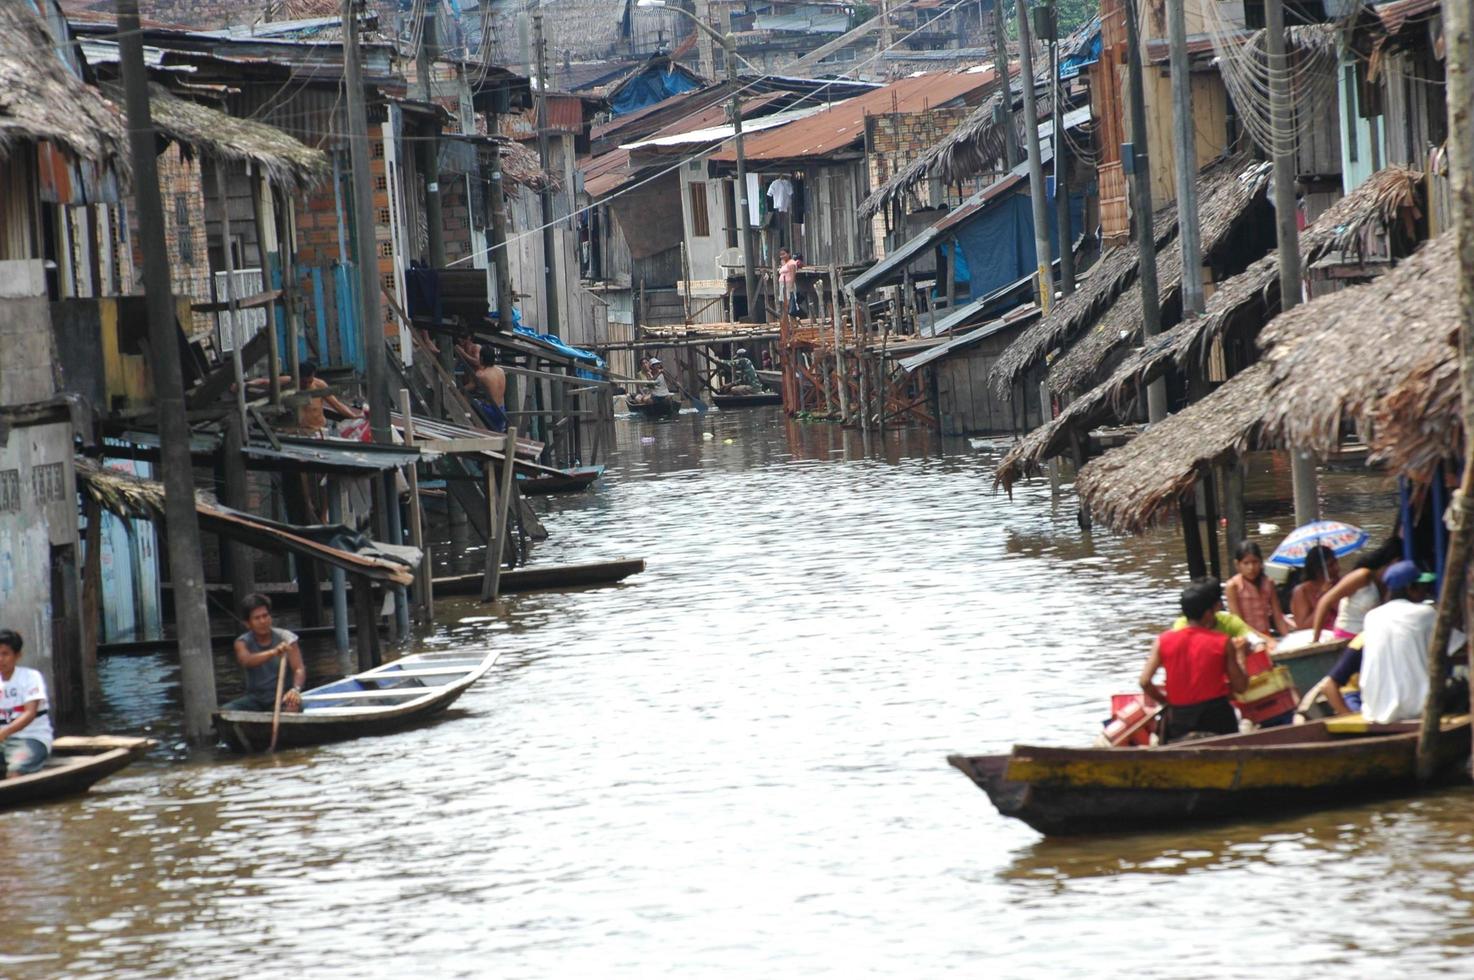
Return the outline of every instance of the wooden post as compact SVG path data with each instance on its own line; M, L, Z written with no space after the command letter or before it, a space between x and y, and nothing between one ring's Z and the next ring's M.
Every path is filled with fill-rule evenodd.
M235 290L235 277L234 262L231 246L231 230L227 181L224 170L225 162L218 158L214 164L221 211L222 254L226 272L226 295L229 312L232 363L236 389L237 411L242 432L247 425L247 400L244 369L241 349L245 342Z
M117 0L117 38L126 97L127 125L133 168L133 182L141 239L152 246L144 249L144 282L155 401L159 419L162 480L165 485L165 523L170 576L174 591L186 738L196 746L214 742L212 716L217 703L206 596L181 365L168 259L162 244L167 238L157 167L157 135L152 121L137 0Z
M482 593L482 601L493 601L498 598L501 567L505 547L508 509L511 496L515 456L516 426L507 429L507 446L504 451L499 483L496 472L490 464L486 464L486 474L489 515L486 567Z
M1460 484L1449 511L1450 536L1433 635L1427 658L1429 689L1422 713L1417 761L1419 778L1426 781L1436 775L1446 647L1463 597L1474 527L1474 394L1474 117L1474 14L1466 0L1444 0L1443 23L1446 42L1446 102L1449 125L1449 166L1459 267L1457 282L1459 301L1460 376L1465 442L1465 464ZM1469 683L1474 692L1474 675Z
M1186 556L1190 579L1196 580L1207 576L1207 570L1196 504L1193 495L1189 493L1180 498L1180 517L1183 531Z
M295 269L294 224L291 217L292 200L282 193L278 215L278 252L281 264L283 302L286 314L288 347L287 359L294 389L301 389L300 357L301 337L301 315Z
M411 544L421 551L421 559L415 574L415 604L419 608L422 624L433 622L433 578L430 554L424 540L423 517L419 491L417 464L412 462L406 469L406 476L409 487L409 512ZM399 389L400 412L403 418L403 436L405 445L410 448L417 446L409 390Z
M227 506L244 511L249 510L247 475L243 459L244 432L240 419L232 415L225 420L224 437L221 448L223 477L222 500ZM247 595L254 591L254 580L251 551L245 544L225 539L225 554L227 571L232 590L233 607L243 601Z
M358 660L358 670L368 670L379 665L380 659L378 631L378 610L374 599L372 582L367 576L355 575L353 579L353 593L356 623Z
M340 660L346 661L349 648L349 630L346 570L334 565L330 573L332 592L335 647ZM328 487L328 518L331 523L337 524L343 521L346 509L344 505L345 489L337 477L330 479Z
M845 373L844 358L844 341L841 299L837 266L832 262L829 266L829 272L832 302L833 330L835 349L835 369L839 390L838 394L841 426L847 422L849 414L848 391L848 380Z
M274 236L274 222L271 218L270 190L257 175L251 174L248 166L247 174L258 240L263 290L270 289L268 239ZM265 308L267 319L268 353L268 373L270 385L270 401L273 408L281 407L281 352L276 320L276 305L272 304Z
M82 578L81 664L83 675L84 712L89 719L95 718L102 705L101 690L97 669L97 652L100 639L101 623L101 536L102 508L90 494L82 494L86 524L84 543L85 551Z

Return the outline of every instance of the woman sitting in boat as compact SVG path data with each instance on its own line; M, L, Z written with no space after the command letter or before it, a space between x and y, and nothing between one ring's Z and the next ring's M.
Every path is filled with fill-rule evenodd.
M1266 637L1272 633L1283 636L1294 630L1284 615L1274 584L1265 573L1262 552L1256 542L1246 540L1239 543L1235 553L1237 574L1228 581L1225 588L1228 611L1244 620L1253 629Z
M44 678L37 670L18 666L23 647L23 638L10 629L0 629L0 763L0 777L15 778L39 771L50 754L53 738Z
M1164 744L1198 734L1230 734L1238 732L1238 721L1229 696L1247 689L1247 678L1229 637L1214 628L1215 614L1221 610L1221 587L1217 579L1207 578L1192 583L1181 593L1180 606L1189 623L1186 629L1166 631L1156 638L1140 678L1140 688L1149 698L1167 707L1159 741ZM1154 683L1158 669L1165 669L1165 691Z
M634 405L643 405L652 404L659 400L672 398L672 394L662 362L657 358L651 358L649 364L652 380L649 390L629 397L628 402Z
M302 705L300 694L306 679L306 673L296 636L288 631L274 628L271 612L271 601L264 595L254 592L243 600L240 611L247 630L234 641L234 656L244 672L246 689L243 694L222 706L222 710L271 712L275 710L281 667L277 659L284 656L292 674L292 687L283 694L281 705L283 711L299 712Z
M1291 595L1291 617L1297 628L1312 621L1315 610L1321 598L1335 586L1341 576L1338 560L1333 550L1325 545L1317 545L1307 552L1304 568L1304 579L1294 589Z
M1395 534L1372 552L1359 559L1355 568L1344 576L1320 598L1309 622L1303 625L1313 630L1313 642L1319 642L1323 630L1330 624L1333 636L1340 638L1354 637L1363 631L1366 613L1380 605L1384 597L1382 575L1389 566L1403 558L1403 540Z

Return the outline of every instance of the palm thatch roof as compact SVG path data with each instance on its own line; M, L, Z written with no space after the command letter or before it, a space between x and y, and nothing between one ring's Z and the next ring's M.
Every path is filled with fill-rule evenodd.
M1005 124L994 118L1003 103L1003 92L996 90L956 126L953 131L899 171L888 181L862 201L858 210L862 218L868 218L884 210L918 184L934 178L952 185L993 173L995 163L1006 154ZM1052 100L1047 91L1040 91L1035 99L1040 120L1052 113ZM1018 144L1022 147L1026 138L1025 121L1021 113L1011 113L1008 120L1015 128Z
M127 169L124 121L118 111L71 71L56 53L56 40L27 3L0 2L0 156L6 155L17 142L48 141L84 160L110 164L125 173Z
M501 167L504 179L511 183L539 191L546 186L556 191L562 184L557 175L543 171L538 154L527 146L514 140L498 140L498 149L501 159Z
M1206 261L1214 259L1252 212L1252 205L1260 199L1269 182L1271 164L1238 158L1233 162L1213 167L1199 176L1199 219L1202 253ZM1097 323L1051 366L1047 381L1053 393L1077 391L1096 377L1113 352L1140 339L1142 298L1139 280L1123 293ZM1163 323L1170 326L1181 314L1183 266L1180 246L1175 242L1160 251L1158 258L1159 305Z
M995 482L1007 489L1045 460L1067 452L1072 438L1122 415L1144 387L1175 365L1180 371L1206 359L1215 338L1223 336L1250 336L1277 310L1279 301L1279 267L1277 255L1272 253L1251 264L1244 272L1219 284L1206 304L1205 315L1163 332L1129 355L1105 381L1075 399L1054 419L1030 433L1007 454L995 472ZM1363 256L1372 237L1389 235L1417 206L1420 172L1395 164L1378 172L1322 214L1300 237L1302 263L1306 266L1335 251L1347 256Z
M190 146L203 155L222 161L255 163L277 185L296 191L306 190L316 184L330 169L326 154L301 142L279 129L255 120L236 117L214 108L176 96L160 85L153 83L150 87L150 113L155 126L168 138ZM121 99L121 92L114 87L109 90Z
M1457 341L1458 309L1456 245L1452 233L1445 233L1381 278L1318 298L1276 318L1259 336L1267 356L1195 404L1148 429L1134 441L1095 460L1080 470L1076 490L1095 514L1113 528L1138 533L1159 520L1192 485L1202 465L1233 457L1255 446L1283 445L1323 455L1338 447L1342 419L1354 418L1376 461L1385 461L1401 472L1425 478L1437 462L1456 457L1463 449Z
M1073 293L1054 302L1048 314L1023 332L999 357L988 379L999 397L1005 396L1028 369L1045 358L1050 352L1070 342L1112 304L1122 291L1134 281L1138 270L1138 251L1133 242L1107 249L1091 269L1089 278ZM1158 251L1173 239L1177 230L1177 210L1169 206L1158 210L1154 217L1154 240Z

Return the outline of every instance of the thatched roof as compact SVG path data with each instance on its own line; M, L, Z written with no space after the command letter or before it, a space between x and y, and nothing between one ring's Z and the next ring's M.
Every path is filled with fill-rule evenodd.
M1088 279L1072 294L1055 301L1048 314L1024 331L1003 353L995 364L989 380L997 394L1004 397L1025 372L1055 349L1070 342L1102 313L1135 279L1138 269L1138 252L1133 242L1108 248L1092 268ZM1176 235L1177 227L1175 206L1159 209L1154 217L1154 239L1159 250Z
M1240 158L1231 164L1212 167L1199 177L1199 218L1201 249L1205 260L1212 260L1251 213L1251 206L1262 197L1271 176L1268 162L1251 162ZM1115 350L1140 340L1142 308L1141 286L1139 280L1123 293L1100 320L1051 366L1047 381L1053 393L1076 391L1097 377L1103 365ZM1182 259L1180 242L1174 241L1158 252L1158 284L1159 306L1164 325L1169 326L1181 316Z
M556 175L542 171L539 155L524 144L511 140L500 140L497 144L501 159L501 168L505 181L540 191L545 185L556 191L562 184Z
M861 203L859 211L861 218L868 218L888 207L918 184L934 178L949 184L956 184L994 172L996 162L1005 156L1005 127L994 118L1003 101L1003 92L994 91L946 136L902 169ZM1036 96L1038 117L1044 120L1052 111L1052 100L1047 91L1039 91ZM1023 114L1015 111L1009 118L1015 128L1019 147L1025 145L1026 133Z
M121 114L68 69L56 54L55 39L26 3L4 2L0 4L0 155L5 155L16 142L46 140L82 159L111 164L120 171L127 172L125 130Z
M304 190L316 184L330 169L326 154L301 142L279 129L255 120L236 117L222 111L176 96L160 85L150 85L150 109L152 120L159 131L169 138L188 145L201 154L222 161L255 163L274 184L295 190ZM109 91L121 99L121 91L112 86Z
M1279 305L1279 259L1273 252L1250 265L1244 272L1217 285L1207 302L1204 316L1168 329L1129 355L1105 381L1075 398L1059 416L1030 433L1007 454L995 472L995 482L1007 489L1045 460L1068 451L1071 432L1081 434L1122 415L1145 386L1174 366L1182 370L1206 358L1216 336L1247 336L1262 326ZM1388 235L1415 207L1421 173L1396 164L1377 173L1326 211L1300 237L1302 264L1307 265L1337 250L1349 256L1364 254L1371 235Z
M1456 457L1463 449L1457 342L1459 317L1454 236L1446 232L1381 278L1318 298L1274 319L1259 336L1267 356L1195 404L1153 426L1128 445L1108 453L1081 469L1076 489L1094 514L1114 528L1139 533L1165 515L1192 485L1202 464L1233 457L1255 446L1283 445L1323 455L1338 447L1342 419L1353 418L1377 461L1385 461L1401 472L1425 477L1437 462Z

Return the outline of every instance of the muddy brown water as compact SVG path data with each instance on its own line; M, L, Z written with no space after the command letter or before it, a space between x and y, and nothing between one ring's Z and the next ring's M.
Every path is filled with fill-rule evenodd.
M1130 689L1150 635L1167 621L1182 573L1179 537L1168 531L1137 539L1079 532L1068 490L1056 501L1040 480L1007 497L990 490L996 452L910 432L869 448L827 427L789 425L772 409L619 424L619 450L597 492L540 503L553 538L536 556L547 561L642 555L650 570L620 587L512 597L498 610L467 601L442 602L437 627L414 641L417 649L501 650L499 665L441 724L391 737L259 757L178 757L172 746L78 799L7 814L0 825L6 867L0 969L4 976L681 976L1246 976L1330 970L1349 976L1471 972L1474 804L1469 790L1208 828L1056 843L998 815L981 792L944 762L948 752L1002 750L1016 740L1081 744L1097 731L1109 694ZM175 670L166 658L114 657L104 665L112 728L176 732ZM1324 484L1327 514L1385 529L1392 516L1385 480L1331 473ZM1286 474L1262 465L1252 480L1252 521L1289 525ZM331 673L333 656L315 651L313 674Z

